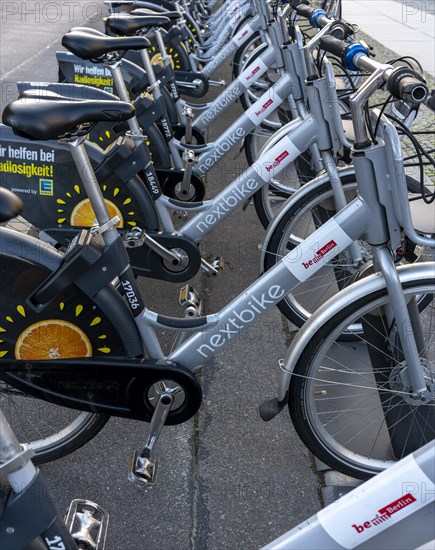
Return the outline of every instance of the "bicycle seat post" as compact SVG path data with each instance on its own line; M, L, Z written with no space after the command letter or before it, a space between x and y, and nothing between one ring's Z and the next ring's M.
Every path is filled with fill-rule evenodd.
M118 61L105 63L105 64L109 69L112 75L117 94L121 100L130 103L130 99L129 95L121 69L121 62L119 59ZM142 130L135 115L127 121L130 131L135 137L143 137Z
M94 210L99 227L98 233L102 233L105 243L108 246L114 242L118 237L116 226L119 220L118 216L111 218L109 213L101 190L94 171L84 145L85 135L80 137L68 138L61 140L67 143L88 197Z
M36 473L36 470L31 460L34 453L30 448L20 445L15 435L1 408L0 411L0 431L1 435L0 442L0 473L6 476L13 487L15 492L19 492L24 489L31 481ZM16 478L19 483L13 483Z

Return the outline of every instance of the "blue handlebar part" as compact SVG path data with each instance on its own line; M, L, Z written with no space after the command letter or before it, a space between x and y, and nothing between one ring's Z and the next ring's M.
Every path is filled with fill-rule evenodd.
M348 70L357 71L358 67L352 62L356 54L361 53L367 56L370 55L366 47L359 43L355 43L349 45L346 49L343 55L342 60L344 65Z
M311 25L316 28L320 28L320 23L319 25L318 19L323 16L328 18L328 16L325 10L321 9L317 9L312 12L312 13L309 20Z

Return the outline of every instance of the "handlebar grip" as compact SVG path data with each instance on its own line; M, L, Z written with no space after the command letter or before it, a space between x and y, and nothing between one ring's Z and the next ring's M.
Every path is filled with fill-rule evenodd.
M392 72L387 82L387 90L395 97L414 104L419 104L425 101L428 95L428 89L423 79L412 69L405 67L399 67Z
M336 56L341 58L344 54L349 45L348 43L342 40L330 35L325 35L320 39L319 44L320 48Z
M319 42L320 48L341 58L344 67L352 71L358 71L358 67L355 63L356 55L361 54L367 56L369 55L367 47L358 42L349 43L329 35L322 37Z
M316 9L308 5L303 4L299 4L299 5L295 7L295 12L296 10L297 14L308 19L312 16L311 15L315 10Z

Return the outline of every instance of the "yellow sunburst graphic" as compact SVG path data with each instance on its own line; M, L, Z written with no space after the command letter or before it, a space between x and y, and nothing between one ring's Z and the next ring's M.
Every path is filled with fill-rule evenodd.
M61 228L65 223L76 227L91 227L94 225L96 218L93 208L88 198L84 198L77 203L77 198L83 195L82 191L80 186L76 184L71 191L66 193L64 197L56 200L58 206L57 211L58 216L57 222ZM119 186L109 190L105 184L102 187L104 198L110 217L118 216L120 221L115 225L119 228L123 228L127 225L133 227L137 225L132 219L135 215L135 211L125 211L122 213L118 205L113 202L109 197L114 199L120 192ZM127 206L131 204L133 200L129 197L122 200L122 206Z
M175 51L172 47L167 48L167 53L170 57L171 65L173 69L181 69L181 66L179 58L179 53ZM153 46L151 49L152 52L154 52L151 58L151 62L154 66L160 64L162 57L161 53L157 51L157 47Z

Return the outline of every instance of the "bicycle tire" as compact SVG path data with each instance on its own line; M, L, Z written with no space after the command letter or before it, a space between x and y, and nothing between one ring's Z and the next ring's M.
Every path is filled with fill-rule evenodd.
M333 203L333 192L328 180L325 183L309 191L299 200L295 202L275 228L267 244L264 260L263 270L266 271L275 265L285 253L294 248L313 231L336 213ZM278 303L278 307L282 314L291 322L298 327L302 327L309 317L328 299L353 282L359 277L360 267L352 264L352 260L345 249L338 256L333 262L329 263L314 277L301 284L291 293ZM342 183L348 202L356 195L357 184L353 175L342 176ZM343 331L342 339L354 340L362 330L360 325L356 324L350 327L348 331ZM361 254L366 263L371 261L370 247L362 240L358 240ZM419 183L407 176L409 191L414 193ZM432 259L425 257L426 250L418 246L416 257L420 260ZM423 300L422 307L426 304Z
M104 300L112 302L109 308L92 300L76 287L71 286L41 310L37 311L29 306L25 300L46 278L51 271L36 260L12 256L2 251L0 255L1 275L0 302L3 306L0 322L0 362L7 362L9 357L17 359L95 356L127 355L119 330L104 311L111 308L116 299L122 300L114 289L110 289ZM84 413L42 401L29 396L0 380L0 391L1 405L21 442L29 444L35 451L37 463L47 462L64 456L79 448L95 436L107 423L109 416L102 414ZM63 355L62 348L69 348L68 355ZM52 354L46 357L38 354Z
M332 468L357 478L366 479L385 469L435 436L433 419L434 409L433 394L426 404L411 399L400 383L397 369L406 368L406 364L400 363L394 321L386 323L380 309L390 301L385 287L359 298L328 319L314 334L297 360L289 387L289 410L295 429L304 443L313 454ZM388 324L388 341L394 343L389 351L383 334L378 335L384 339L382 349L377 350L378 342L373 339L358 341L358 348L339 344L339 336L344 327L361 318L365 319L368 328L373 323L374 333ZM420 314L424 333L427 337L424 353L431 361L424 360L425 373L433 388L435 384L435 368L433 362L433 348L434 320L433 303ZM401 283L408 301L423 294L433 296L435 291L435 277ZM376 363L378 370L371 365L369 353L379 351L382 361Z

